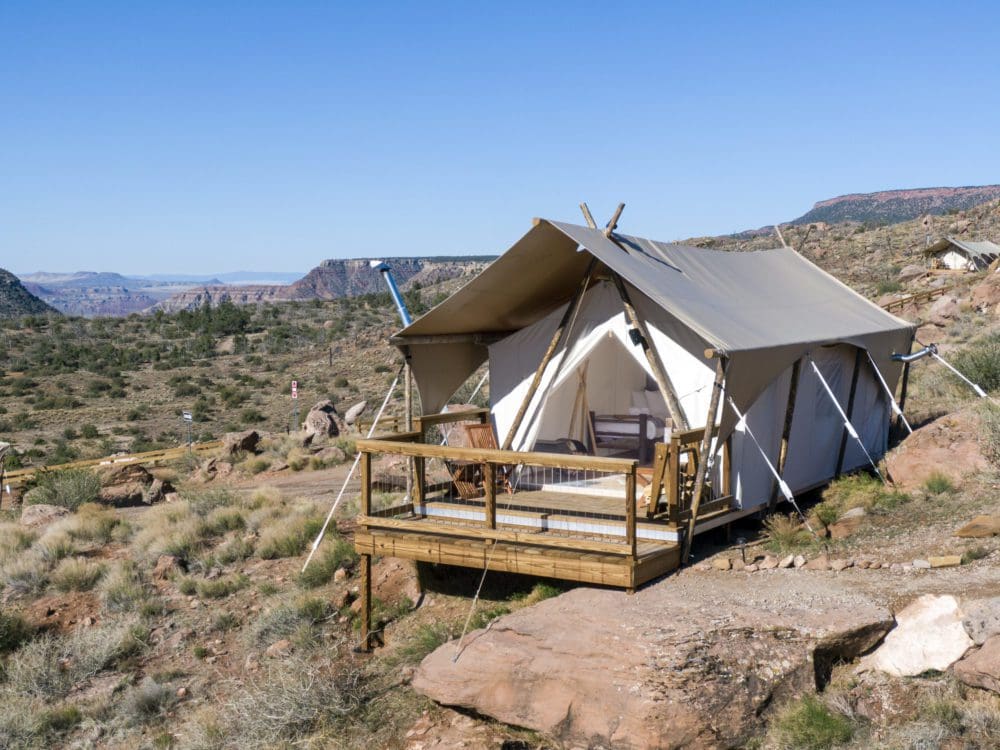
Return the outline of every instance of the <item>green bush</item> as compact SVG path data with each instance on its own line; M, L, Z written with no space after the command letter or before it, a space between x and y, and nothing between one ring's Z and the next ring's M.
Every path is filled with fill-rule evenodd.
M357 558L353 545L340 537L328 542L326 547L322 554L314 557L310 564L299 576L299 584L305 588L316 588L329 582L338 568L351 565Z
M951 362L955 367L973 382L990 392L1000 389L1000 333L992 333L964 347L952 355ZM968 388L963 383L962 388Z
M933 471L927 478L923 484L924 489L930 494L935 495L954 492L955 488L954 484L950 478L945 474L939 471Z
M30 624L20 615L16 613L7 613L0 611L0 654L8 653L15 650L32 637L34 630Z
M91 471L84 469L64 469L57 471L41 472L37 477L37 486L25 494L24 500L25 504L50 504L68 508L73 511L85 503L96 502L101 486L100 479Z
M776 732L781 746L801 750L824 750L849 741L853 735L854 728L850 720L841 714L833 712L817 697L809 695L785 709L779 716L775 723Z
M249 579L244 575L224 577L213 580L206 580L197 582L196 587L198 595L204 599L216 599L223 598L245 587L249 584Z

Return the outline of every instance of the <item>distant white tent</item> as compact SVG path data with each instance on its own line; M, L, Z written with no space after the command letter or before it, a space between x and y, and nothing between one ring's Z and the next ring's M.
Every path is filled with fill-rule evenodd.
M933 258L935 262L944 268L952 270L977 271L985 269L1000 256L1000 247L991 241L975 241L965 240L948 236L925 248L924 254Z

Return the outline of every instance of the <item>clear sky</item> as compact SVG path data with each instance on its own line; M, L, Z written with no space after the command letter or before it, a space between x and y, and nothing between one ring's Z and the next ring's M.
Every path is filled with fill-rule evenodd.
M307 270L326 257L501 252L528 229L533 215L579 222L578 201L587 200L600 221L625 200L622 230L665 240L728 232L793 219L819 200L839 194L906 187L1000 183L1000 3L850 2L501 3L257 2L59 2L0 0L0 266L16 270L114 270L125 273Z

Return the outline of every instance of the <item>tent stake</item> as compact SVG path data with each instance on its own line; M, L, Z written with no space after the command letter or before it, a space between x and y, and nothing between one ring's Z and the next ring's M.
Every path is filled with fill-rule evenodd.
M592 278L598 260L594 256L588 265L586 273L565 312L536 371L533 379L510 428L502 446L502 450L511 450L512 445L530 404L536 393L548 365L565 335L569 321L574 318Z
M623 280L618 273L612 274L615 285L631 323L639 332L642 337L642 346L660 391L663 395L669 411L675 429L688 430L689 425L681 407L679 400L670 380L655 348L652 344L651 336L645 323L638 315L631 301Z
M701 498L705 486L708 467L711 462L710 453L720 399L724 388L723 384L728 360L721 355L718 360L711 398L704 432L702 438L691 506L691 515L685 537L682 558L682 563L686 564L690 555ZM669 481L677 481L677 477L671 477Z

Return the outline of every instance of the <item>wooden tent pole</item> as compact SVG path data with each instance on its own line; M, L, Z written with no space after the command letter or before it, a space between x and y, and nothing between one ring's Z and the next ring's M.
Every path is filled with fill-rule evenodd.
M685 537L682 558L682 563L686 564L690 555L701 498L706 482L707 471L710 460L711 445L714 434L718 408L724 387L723 383L727 365L727 359L719 355L705 428L702 438L692 500L691 515ZM671 481L676 481L676 477L671 477Z
M642 338L641 345L652 370L659 389L663 395L668 408L674 429L687 430L689 426L679 402L677 395L655 348L652 343L648 328L638 315L636 310L631 301L623 280L619 274L613 272L612 277L632 326L639 332Z
M848 403L846 411L848 420L852 420L863 353L863 349L857 348L849 394ZM836 473L836 478L842 474L846 451L848 436L848 431L846 425L842 432L838 455Z
M502 446L502 450L511 450L516 434L522 423L531 402L538 389L547 366L564 338L569 322L573 320L582 302L583 298L592 278L597 262L596 257L591 259L583 279L566 310L535 373L534 377L516 415Z
M783 426L779 455L776 469L778 476L783 478L784 470L787 460L790 436L793 423L794 413L801 370L801 358L793 363ZM776 506L779 489L778 480L774 480L769 504L772 509Z

